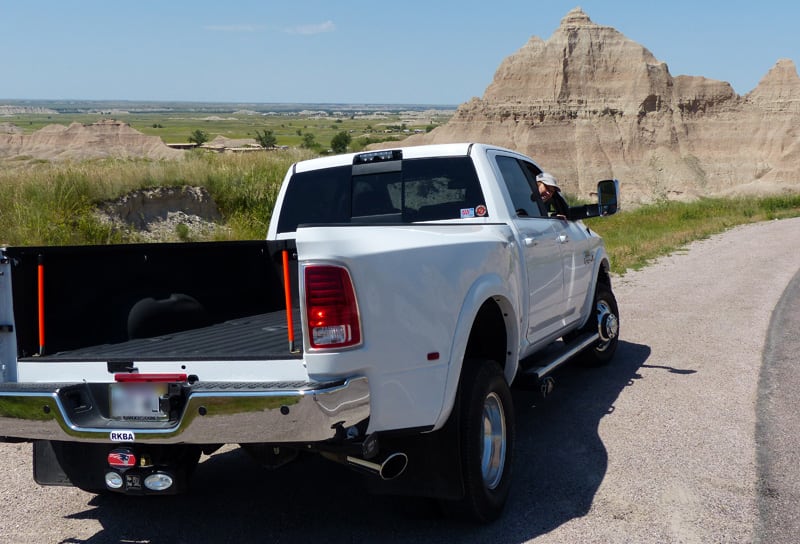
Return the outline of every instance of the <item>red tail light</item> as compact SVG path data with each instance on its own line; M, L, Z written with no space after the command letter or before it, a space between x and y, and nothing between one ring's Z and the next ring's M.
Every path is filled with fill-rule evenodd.
M312 348L338 348L356 345L361 342L359 316L351 278L347 270L341 267L326 265L314 265L305 267L305 293L309 343Z

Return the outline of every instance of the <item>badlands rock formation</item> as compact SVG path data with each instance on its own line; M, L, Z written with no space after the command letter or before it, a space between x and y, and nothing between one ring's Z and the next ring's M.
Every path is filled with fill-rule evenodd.
M428 134L413 136L405 141L411 145L460 141L479 141L513 148L532 156L562 181L566 191L588 198L600 178L616 177L623 183L623 199L629 203L650 201L661 198L687 199L702 195L747 192L769 193L789 188L800 190L800 79L792 60L781 59L752 92L739 97L728 83L695 76L672 76L666 64L613 28L593 23L579 7L566 14L556 32L546 41L536 37L502 62L482 98L474 98L460 107L451 121Z
M29 135L7 131L0 131L0 159L10 157L27 156L39 159L56 160L68 159L73 160L108 157L127 158L175 159L183 157L183 152L169 148L156 136L148 136L134 129L125 123L112 120L106 120L87 125L72 123L68 127L56 124L47 126Z

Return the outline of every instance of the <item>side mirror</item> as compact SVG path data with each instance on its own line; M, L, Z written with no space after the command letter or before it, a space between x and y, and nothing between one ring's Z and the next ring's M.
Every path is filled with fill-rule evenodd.
M619 190L619 181L615 179L598 181L597 189L598 201L597 205L592 204L570 207L569 209L568 218L572 220L578 220L586 218L611 215L615 214L618 210Z
M615 179L599 181L597 186L598 204L598 212L600 216L612 215L616 213L618 209L619 193L619 181Z

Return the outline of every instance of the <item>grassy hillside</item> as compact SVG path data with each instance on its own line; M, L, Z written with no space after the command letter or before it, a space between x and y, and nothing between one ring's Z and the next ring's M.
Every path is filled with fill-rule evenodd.
M99 202L115 199L135 189L157 187L204 186L216 202L230 231L230 238L255 239L264 237L280 184L289 166L294 162L311 156L310 151L290 150L265 153L243 154L216 154L197 151L188 154L184 161L112 160L87 161L76 163L38 163L25 168L0 170L0 245L54 245L120 243L132 241L129 236L100 221L93 212Z

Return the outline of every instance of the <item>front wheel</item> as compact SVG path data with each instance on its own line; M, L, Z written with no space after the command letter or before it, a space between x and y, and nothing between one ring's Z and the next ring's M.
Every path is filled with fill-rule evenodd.
M617 303L610 286L603 283L598 283L594 300L594 313L586 327L596 331L601 335L599 341L585 352L585 363L594 366L606 365L613 357L617 348L619 337L619 316Z
M462 376L457 407L459 420L459 446L465 495L460 501L445 501L441 504L448 513L485 523L497 519L502 512L510 490L515 435L513 402L508 385L499 366L492 361L466 361Z

